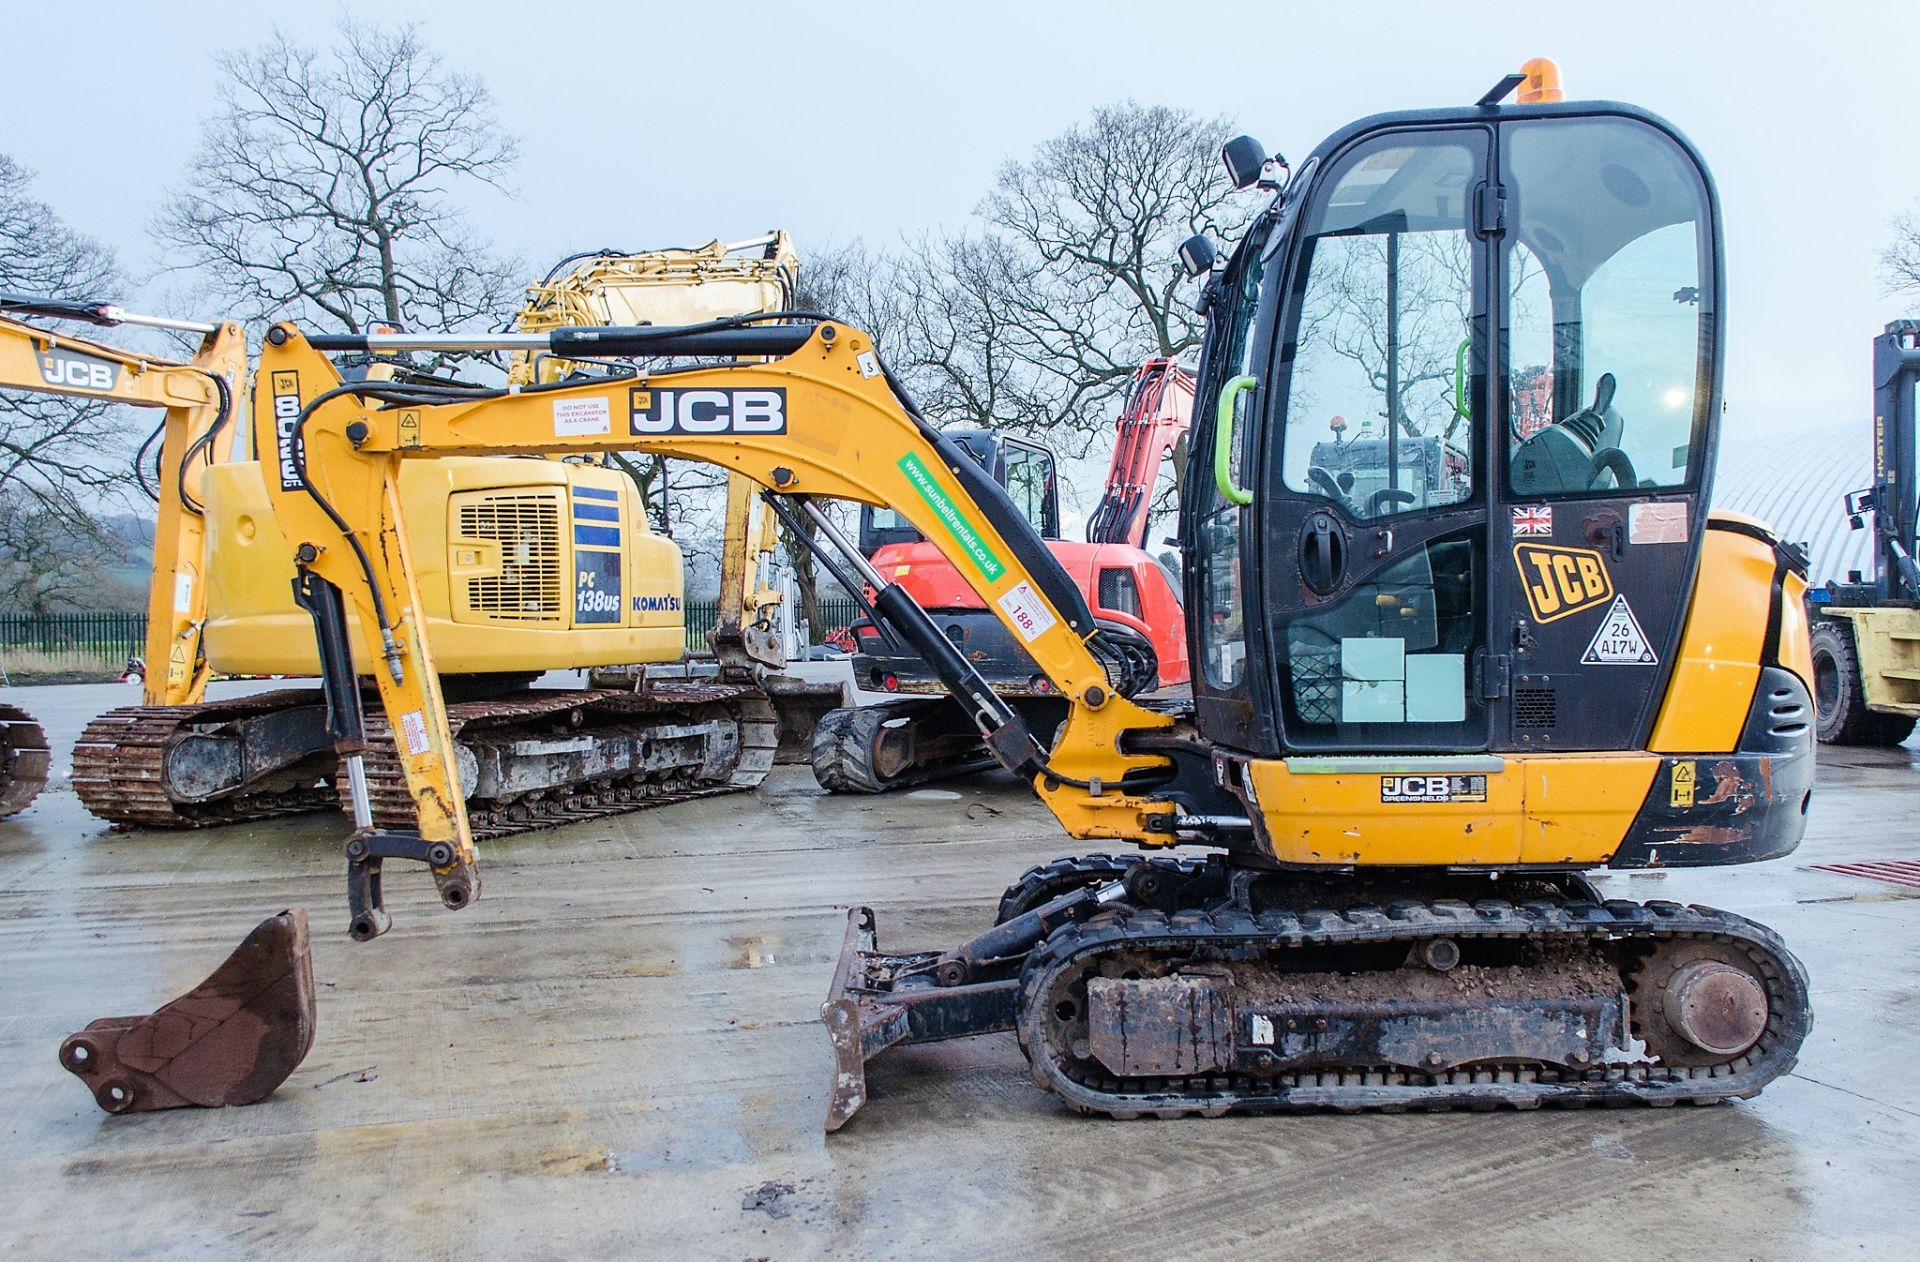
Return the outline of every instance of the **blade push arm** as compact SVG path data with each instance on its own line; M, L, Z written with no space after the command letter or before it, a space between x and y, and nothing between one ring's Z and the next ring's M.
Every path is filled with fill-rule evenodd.
M1126 772L1163 766L1161 758L1122 752L1121 733L1168 726L1169 720L1113 693L1106 669L1088 643L1096 631L1084 600L1009 503L966 456L908 410L859 329L822 324L723 328L710 344L699 329L562 330L548 336L597 343L609 354L726 354L780 355L774 360L466 397L345 388L321 352L340 339L304 339L293 326L277 326L263 351L254 402L255 436L262 453L278 453L267 486L280 525L299 550L298 564L344 592L373 660L385 663L376 675L418 814L419 842L445 844L448 863L433 865L443 895L470 896L473 857L456 769L397 497L400 461L446 455L646 450L724 467L784 496L840 498L893 508L931 540L1028 650L1072 707L1065 730L1032 779L1070 833L1083 837L1151 837L1147 817L1171 811L1170 805L1117 787Z
M226 458L239 431L246 369L245 337L237 323L209 325L132 315L105 304L59 302L0 295L0 309L107 324L126 323L204 333L202 344L191 361L181 362L141 354L0 317L0 387L163 409L158 516L148 606L145 700L148 705L178 705L199 699L208 673L200 640L207 610L203 567L206 525L198 506L205 466Z

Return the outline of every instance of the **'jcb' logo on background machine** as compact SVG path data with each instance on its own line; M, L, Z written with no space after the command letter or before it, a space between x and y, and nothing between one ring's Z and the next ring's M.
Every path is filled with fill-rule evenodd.
M633 435L782 434L787 430L785 387L754 389L674 389L634 388L630 393L630 431Z
M44 381L49 387L106 392L112 390L118 379L119 365L111 361L56 347L38 354L39 367Z
M1595 550L1526 543L1514 545L1514 557L1532 614L1541 623L1551 622L1607 601L1614 595L1614 589L1600 553Z

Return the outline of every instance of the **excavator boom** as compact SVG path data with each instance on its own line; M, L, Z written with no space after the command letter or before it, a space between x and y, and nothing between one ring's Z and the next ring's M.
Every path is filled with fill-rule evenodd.
M0 387L162 410L160 516L155 536L156 574L165 573L170 581L155 584L149 595L145 690L148 704L168 704L203 687L206 668L201 643L206 594L200 561L205 528L196 497L205 465L218 445L232 442L246 377L246 343L237 323L203 324L134 315L108 305L0 294L0 310L15 315L113 325L128 323L202 333L204 342L189 363L132 351L0 316ZM0 816L22 810L45 784L49 755L44 733L25 711L7 705L0 714L5 730L0 752ZM75 781L86 781L97 769L76 754Z

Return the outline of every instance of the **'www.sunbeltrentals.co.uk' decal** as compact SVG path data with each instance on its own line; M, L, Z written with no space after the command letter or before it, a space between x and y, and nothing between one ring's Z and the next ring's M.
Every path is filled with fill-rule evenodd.
M933 475L914 453L909 453L898 460L898 465L923 500L970 559L988 580L998 579L1004 572L1004 565L960 509L948 496Z

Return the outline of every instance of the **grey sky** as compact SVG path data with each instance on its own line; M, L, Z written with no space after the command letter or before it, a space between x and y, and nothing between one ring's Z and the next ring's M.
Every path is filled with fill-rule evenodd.
M1868 337L1920 302L1881 297L1876 265L1893 217L1920 193L1916 144L1902 120L1913 104L1886 6L1650 3L1490 6L1450 14L1442 5L1133 4L774 5L710 3L541 6L394 0L346 7L365 16L417 21L452 66L485 76L525 147L516 200L481 198L470 207L475 223L537 270L575 248L676 245L785 225L801 246L862 236L877 242L964 219L1002 162L1085 117L1092 105L1126 97L1230 115L1269 146L1298 156L1344 121L1381 110L1466 103L1530 55L1554 56L1573 95L1629 100L1669 117L1699 145L1718 179L1727 223L1730 292L1729 435L1865 416ZM325 6L112 3L7 6L7 108L0 146L39 172L38 193L137 267L157 265L143 229L163 190L183 178L216 85L208 51L258 42L276 22L297 37L324 44L341 9Z

